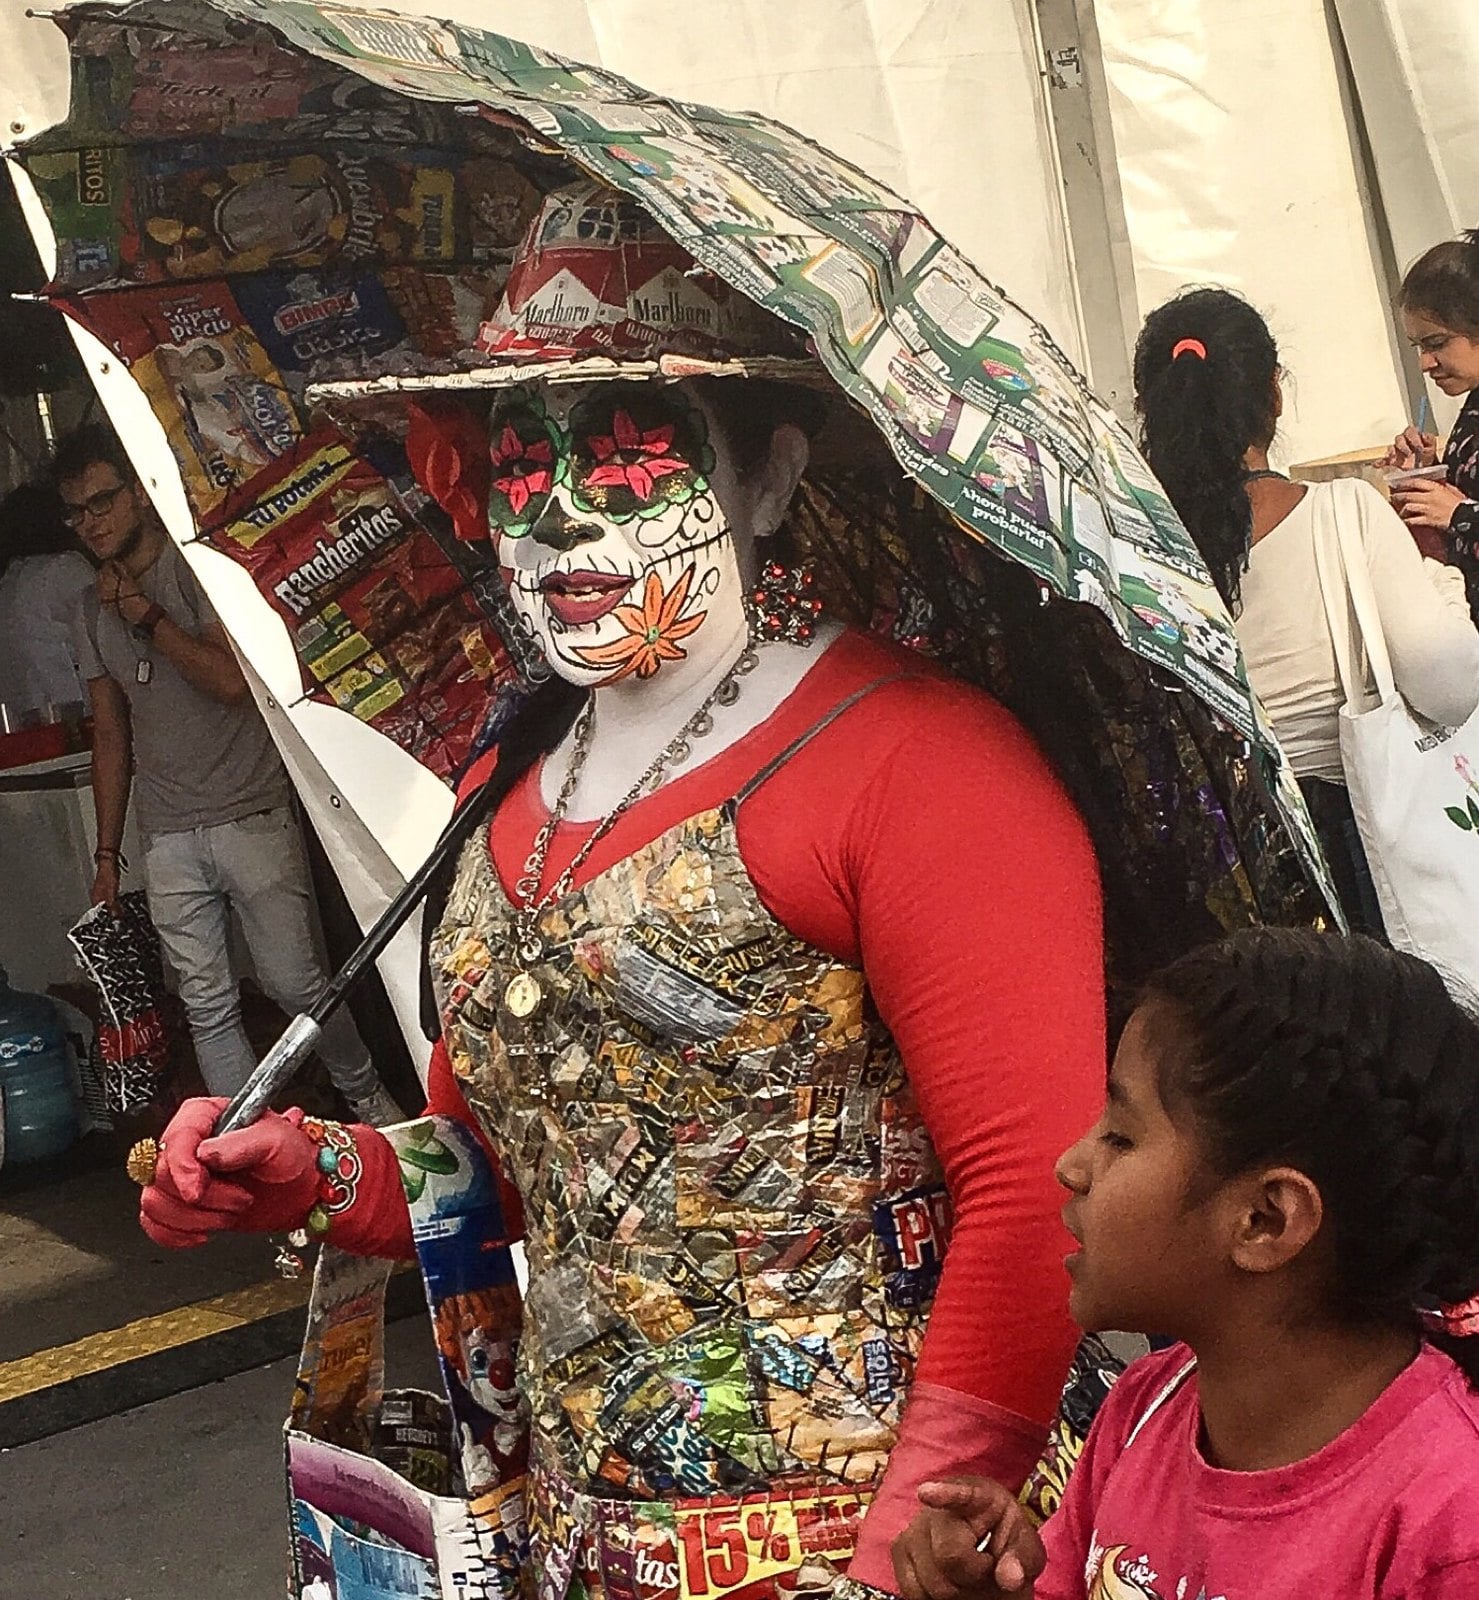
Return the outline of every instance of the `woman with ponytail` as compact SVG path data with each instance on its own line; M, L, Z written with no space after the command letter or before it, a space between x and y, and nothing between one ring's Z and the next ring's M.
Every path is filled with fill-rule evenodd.
M1296 484L1269 467L1269 453L1283 407L1277 344L1260 313L1238 296L1222 289L1186 291L1150 314L1137 341L1133 374L1145 453L1190 533L1234 618L1252 686L1261 698L1303 790L1349 921L1359 932L1382 933L1380 910L1346 789L1337 727L1343 696L1314 562L1317 545L1333 525L1363 551L1370 572L1397 687L1415 711L1437 723L1457 726L1479 706L1479 634L1472 623L1459 572L1423 556L1377 490L1356 478L1315 485Z
M1405 333L1418 352L1422 371L1445 396L1468 396L1442 455L1447 481L1417 479L1394 489L1394 502L1415 536L1431 535L1464 575L1471 612L1479 623L1479 228L1430 248L1408 271L1400 291L1399 310ZM1395 439L1386 464L1404 470L1438 464L1437 438L1411 426Z

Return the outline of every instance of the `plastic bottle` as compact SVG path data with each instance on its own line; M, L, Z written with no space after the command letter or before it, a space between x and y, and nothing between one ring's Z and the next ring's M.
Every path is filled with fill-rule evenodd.
M78 1120L72 1092L70 1049L58 1010L46 997L12 989L5 970L0 966L0 1101L3 1105L3 1163L7 1165L40 1160L65 1152L78 1137Z

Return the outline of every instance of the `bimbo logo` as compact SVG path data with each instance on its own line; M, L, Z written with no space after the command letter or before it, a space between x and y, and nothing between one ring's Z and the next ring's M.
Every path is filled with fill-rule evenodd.
M314 325L354 315L360 310L359 296L354 289L347 290L311 301L290 303L280 308L273 317L274 326L280 334L288 335Z

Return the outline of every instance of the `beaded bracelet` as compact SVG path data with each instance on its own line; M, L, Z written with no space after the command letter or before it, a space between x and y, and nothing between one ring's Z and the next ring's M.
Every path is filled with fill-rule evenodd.
M305 1226L311 1234L322 1236L328 1232L333 1217L347 1210L355 1201L363 1164L350 1131L341 1123L305 1116L301 1124L302 1130L319 1147L316 1162L319 1174L318 1198L308 1214Z

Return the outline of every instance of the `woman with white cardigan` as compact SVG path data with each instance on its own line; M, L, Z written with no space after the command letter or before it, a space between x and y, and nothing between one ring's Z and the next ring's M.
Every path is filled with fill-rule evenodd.
M1460 572L1422 556L1404 525L1375 488L1358 479L1303 486L1270 469L1268 455L1283 405L1277 346L1264 320L1248 302L1225 290L1199 289L1183 293L1150 314L1137 341L1134 376L1145 453L1200 551L1235 621L1252 686L1263 702L1303 790L1349 921L1359 931L1382 934L1381 913L1344 782L1337 716L1344 700L1316 567L1316 551L1331 526L1342 528L1365 555L1397 687L1413 711L1438 724L1456 727L1479 707L1479 636L1470 617Z

